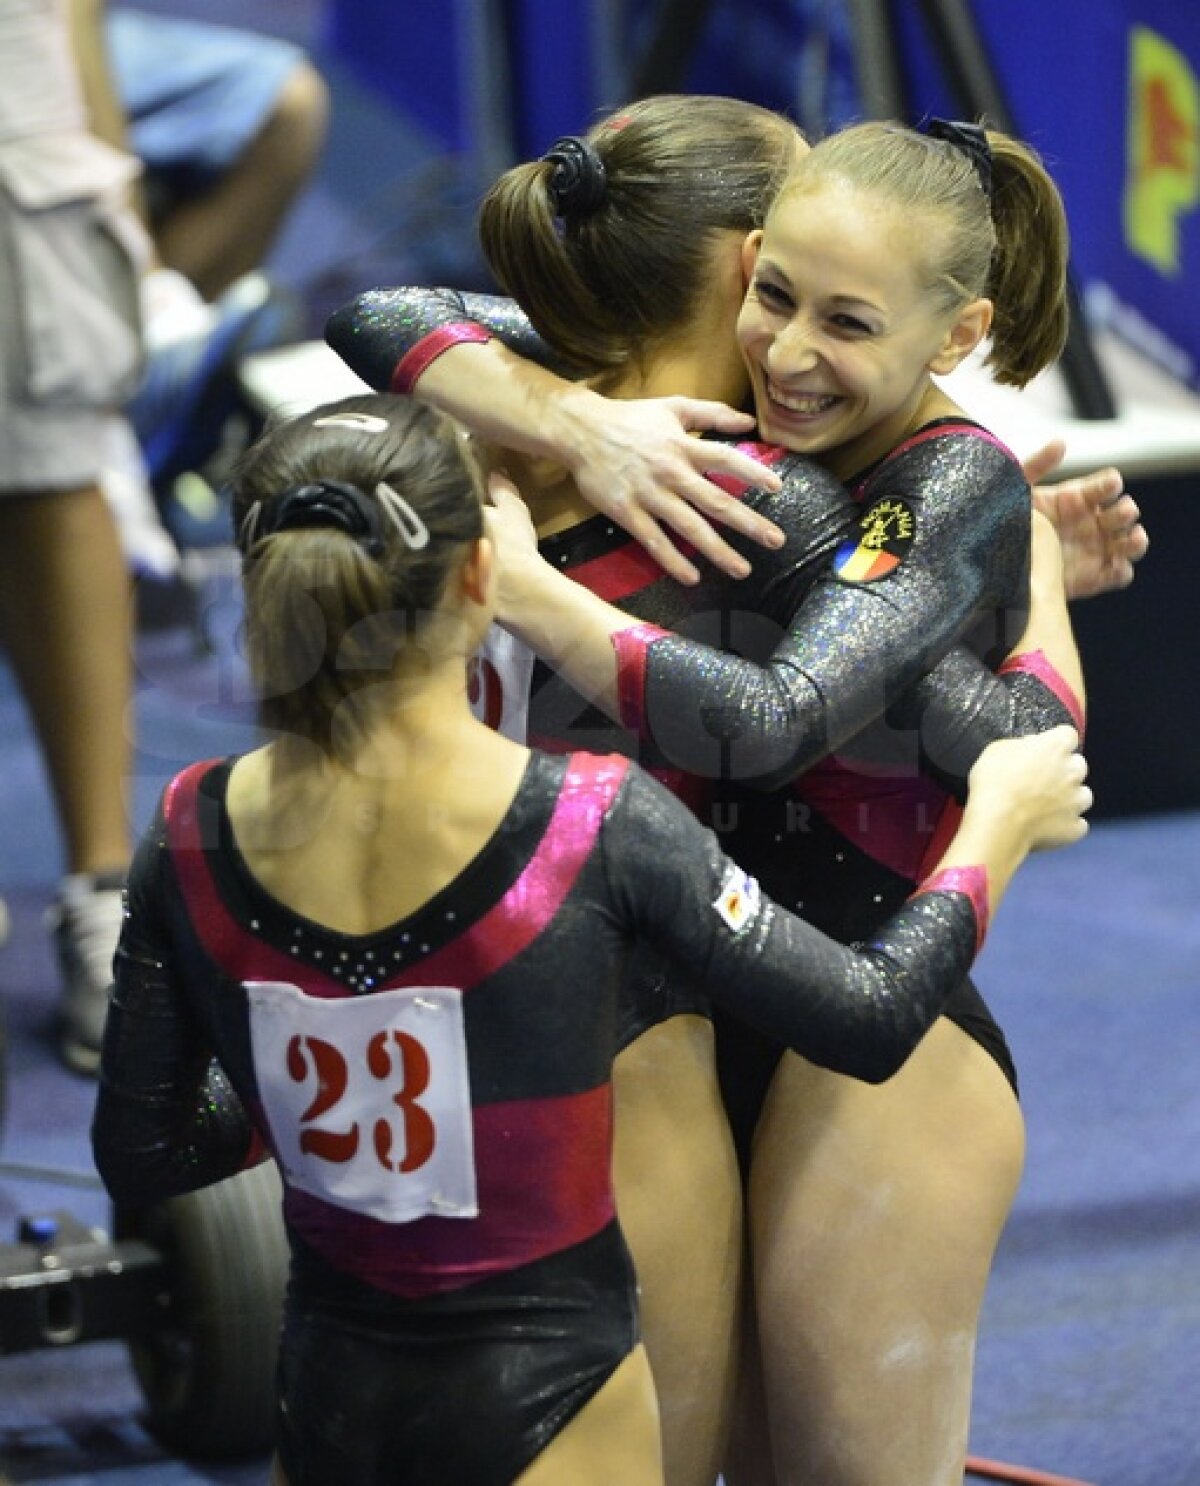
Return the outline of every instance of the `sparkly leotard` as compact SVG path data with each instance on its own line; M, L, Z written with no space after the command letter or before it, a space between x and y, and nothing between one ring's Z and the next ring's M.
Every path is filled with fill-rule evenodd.
M974 883L933 879L865 948L848 950L771 904L681 804L625 758L533 754L511 809L479 855L415 914L365 937L338 933L293 913L259 886L238 850L225 805L230 763L196 764L172 782L132 867L93 1136L99 1168L118 1202L149 1202L223 1178L240 1167L257 1133L279 1160L293 1257L281 1364L280 1454L293 1486L507 1486L602 1385L636 1341L635 1285L614 1212L610 1167L610 1088L621 964L631 942L644 937L761 1030L823 1064L871 1081L887 1078L918 1042L974 956L983 922Z
M751 559L751 576L735 584L709 568L694 588L678 587L626 536L598 517L541 544L544 554L579 581L648 623L618 637L624 736L559 678L535 670L530 733L541 745L624 749L675 782L694 806L705 798L696 776L721 780L706 813L733 854L765 878L775 895L848 943L862 937L907 891L953 825L967 770L988 741L1080 719L1072 697L1039 655L1018 657L995 672L1021 633L1026 613L1029 518L1028 489L1012 456L976 425L949 419L921 431L861 480L852 495L809 460L764 445L746 445L783 477L782 492L738 488L738 495L786 531L787 544L774 553L727 535ZM453 344L498 336L514 350L547 364L553 360L512 301L448 290L402 289L368 292L331 317L329 343L371 385L406 392L434 357ZM1015 1072L1002 1034L975 988L966 983L945 1012L993 1055L1015 1087ZM629 1021L632 1031L679 1007L664 993L657 1002L634 996ZM740 1132L744 1136L777 1049L761 1060Z

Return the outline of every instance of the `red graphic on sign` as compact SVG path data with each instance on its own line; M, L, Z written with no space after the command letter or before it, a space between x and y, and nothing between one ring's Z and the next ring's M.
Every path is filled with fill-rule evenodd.
M1188 148L1192 132L1187 121L1177 110L1170 89L1162 78L1152 78L1147 86L1145 96L1146 124L1146 150L1144 164L1146 169L1167 168L1186 170L1190 164Z
M391 1100L403 1117L403 1153L398 1159L392 1154L396 1133L389 1119L379 1118L372 1129L375 1157L386 1170L407 1174L418 1169L431 1158L436 1144L436 1128L430 1113L417 1101L429 1085L432 1068L426 1048L412 1035L395 1029L374 1035L362 1056L371 1075L381 1081L399 1075L400 1087ZM335 1109L347 1091L350 1073L344 1052L330 1042L306 1034L291 1037L286 1054L288 1076L296 1083L304 1084L316 1077L316 1093L301 1115L300 1151L337 1165L352 1161L360 1148L360 1131L357 1121L342 1130L313 1125Z
M392 1044L398 1055L403 1084L392 1100L403 1116L404 1138L404 1155L398 1162L392 1159L393 1129L388 1120L380 1119L375 1123L374 1140L377 1157L386 1168L406 1173L418 1169L428 1161L434 1150L436 1135L433 1119L416 1100L428 1087L431 1071L429 1057L423 1045L408 1033L394 1029L390 1032L381 1032L372 1038L367 1051L368 1066L375 1077L383 1081L394 1072Z

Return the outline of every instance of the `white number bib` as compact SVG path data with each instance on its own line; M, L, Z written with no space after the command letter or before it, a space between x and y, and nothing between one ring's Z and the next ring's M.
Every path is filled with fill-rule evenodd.
M492 625L479 648L468 662L468 697L474 715L490 727L522 745L527 742L530 688L535 659L533 651L498 625Z
M447 987L400 988L348 999L319 999L286 982L248 982L251 1039L259 1089L282 1169L289 1183L326 1201L395 1224L427 1216L471 1218L478 1214L471 1101L461 990Z

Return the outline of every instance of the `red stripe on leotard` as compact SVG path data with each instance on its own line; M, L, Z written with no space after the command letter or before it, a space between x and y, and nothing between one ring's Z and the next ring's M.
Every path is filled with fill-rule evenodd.
M410 1297L449 1291L559 1251L594 1235L614 1217L610 1172L611 1088L606 1084L579 1094L477 1106L473 1112L479 1215L468 1221L430 1216L400 1226L326 1204L300 1190L288 1191L286 1213L305 1240L332 1265L393 1293Z

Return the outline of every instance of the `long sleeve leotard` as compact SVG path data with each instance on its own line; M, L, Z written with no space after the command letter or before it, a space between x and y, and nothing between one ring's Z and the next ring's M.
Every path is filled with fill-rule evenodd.
M151 1200L206 1184L238 1169L248 1150L248 1110L274 1146L245 983L286 979L318 999L360 998L397 988L462 982L475 1105L604 1083L611 1058L611 988L629 943L643 937L700 979L716 999L824 1066L876 1083L890 1076L915 1046L959 973L970 964L980 929L975 902L961 892L929 891L912 900L868 947L846 948L760 896L753 881L722 853L715 836L626 759L534 754L517 800L485 855L471 866L471 891L449 891L408 921L360 940L305 924L258 888L236 849L223 804L229 764L196 765L174 780L131 870L96 1125L96 1153L106 1182L122 1202ZM204 1076L214 1052L238 1098L214 1111ZM583 980L564 971L570 965L589 967ZM197 1110L194 1094L204 1084L206 1102ZM536 1047L540 1027L556 1030Z
M94 1128L97 1167L119 1202L147 1202L224 1178L245 1161L255 1130L280 1163L294 1262L285 1350L286 1439L299 1432L295 1461L320 1457L336 1419L365 1417L355 1451L383 1440L379 1456L348 1475L299 1475L298 1480L508 1483L608 1376L636 1339L632 1280L615 1220L608 1146L619 975L631 942L644 937L763 1031L821 1063L870 1081L888 1078L917 1043L974 957L983 916L973 892L933 881L866 945L848 950L769 902L679 801L623 758L534 754L508 816L471 865L415 914L367 936L342 935L294 914L260 888L238 852L225 807L229 763L195 765L173 781L132 865ZM384 1338L393 1406L370 1415L374 1337ZM310 1382L331 1355L341 1358L320 1409ZM205 1075L215 1054L229 1087ZM411 1459L411 1474L386 1475Z

